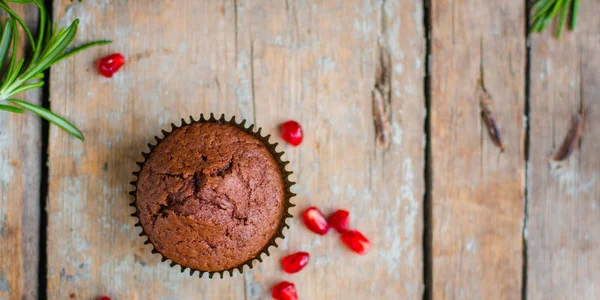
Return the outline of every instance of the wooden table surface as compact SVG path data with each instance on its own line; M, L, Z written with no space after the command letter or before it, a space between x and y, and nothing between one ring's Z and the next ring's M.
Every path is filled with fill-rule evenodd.
M68 299L71 293L78 299L96 299L104 294L115 299L270 299L270 287L280 280L293 280L302 299L600 299L600 67L600 0L582 0L578 29L555 39L554 28L535 36L527 33L526 1L429 0L233 1L165 0L126 1L92 0L77 2L54 0L53 19L63 26L78 18L82 19L76 43L108 38L114 43L84 52L51 68L49 89L26 93L25 100L49 106L81 128L87 138L84 143L30 114L19 115L0 112L0 299ZM296 216L282 243L264 262L231 278L199 279L161 262L138 234L128 194L136 161L156 134L182 118L211 112L248 119L278 140L278 125L291 118L301 122L306 138L299 148L280 143L297 182L294 215L313 204L327 213L341 207L351 210L352 224L370 238L373 249L365 256L356 256L341 245L335 233L323 237L310 233ZM548 163L570 129L573 115L586 112L586 123L580 147L562 163ZM490 96L506 150L502 153L492 142L481 119L479 102L483 92ZM95 72L95 59L117 51L128 57L125 67L110 80ZM279 258L298 250L311 252L310 266L295 276L280 271ZM35 25L34 10L27 9L28 19ZM380 137L375 124L386 124Z

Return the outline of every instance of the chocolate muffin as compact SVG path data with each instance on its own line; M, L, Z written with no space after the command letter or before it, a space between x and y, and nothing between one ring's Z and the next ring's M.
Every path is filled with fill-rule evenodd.
M131 194L135 196L134 204L144 233L159 253L176 264L203 272L215 273L236 268L241 272L244 264L251 265L251 261L260 257L274 241L276 237L283 237L281 231L285 225L284 219L290 216L286 209L292 206L289 200L293 194L288 190L292 184L286 178L291 173L284 170L285 163L279 161L281 153L274 153L275 145L271 145L258 134L234 122L224 122L224 117L216 121L211 115L211 120L194 122L175 129L155 146L151 150L137 175L138 179L134 184L138 189Z

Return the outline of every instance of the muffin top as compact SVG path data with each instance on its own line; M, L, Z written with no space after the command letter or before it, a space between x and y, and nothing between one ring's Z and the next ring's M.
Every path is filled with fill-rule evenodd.
M206 123L195 123L176 129L154 148L141 168L137 185L136 204L140 221L151 242L162 255L180 265L202 271L222 271L236 267L257 256L277 232L284 211L284 184L275 159L259 139L230 124Z

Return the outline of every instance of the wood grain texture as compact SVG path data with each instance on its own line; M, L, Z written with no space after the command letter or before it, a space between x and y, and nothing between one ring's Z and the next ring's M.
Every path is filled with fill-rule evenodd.
M114 41L112 45L91 49L52 68L51 105L56 111L65 115L81 128L86 137L84 143L53 127L50 134L50 166L48 248L48 299L64 299L73 292L81 299L92 299L104 295L117 299L240 299L244 297L244 276L224 279L199 279L161 262L159 256L151 254L151 247L142 243L146 239L137 236L141 230L132 226L137 221L130 216L129 197L131 173L138 169L134 162L142 160L141 153L149 142L172 122L179 124L181 118L213 111L246 117L251 116L252 108L250 78L250 67L235 63L235 11L232 3L220 4L215 1L86 1L81 3L66 0L54 2L55 20L64 25L78 17L82 20L76 43L108 38ZM95 60L113 52L122 52L127 58L126 65L110 80L96 74Z
M531 39L531 98L530 161L528 173L528 215L526 233L528 256L527 272L528 276L527 289L527 299L598 299L600 295L600 254L600 228L597 223L600 218L600 139L600 103L597 98L600 93L600 22L598 18L600 11L600 1L582 1L577 32L564 32L559 41L555 38L553 28L542 35L534 35ZM549 158L557 151L571 127L572 117L585 111L585 126L580 145L567 160L557 163L550 162Z
M298 217L294 219L287 238L272 259L246 275L246 299L269 299L270 286L283 279L294 281L301 299L421 299L423 290L422 277L422 211L424 156L423 145L424 137L423 128L424 116L423 75L424 41L422 5L419 1L328 1L317 4L301 1L272 2L238 1L238 53L250 53L256 122L275 134L278 124L289 119L296 119L304 126L305 140L300 147L283 146L295 172L297 193L295 215L299 216L308 206L317 205L326 215L339 208L349 209L352 217L351 226L360 230L372 240L373 248L367 256L360 257L346 249L334 231L323 237L308 231ZM373 114L373 95L380 66L380 55L389 55L389 60L383 67L389 75L390 92L384 98L388 114L390 147L386 151L376 138ZM312 261L305 270L292 276L282 274L278 260L283 256L297 251L309 251Z
M29 113L24 115L12 114L2 111L0 115L0 299L37 299L38 279L40 203L39 199L40 171L40 121L37 116ZM36 91L24 93L21 99L40 105L40 93Z
M360 299L422 298L422 222L424 114L423 81L424 36L421 1L328 1L317 4L300 1L231 1L221 5L214 1L86 1L78 4L63 0L54 2L55 19L63 25L77 17L82 20L78 42L109 38L115 41L112 45L88 51L52 68L51 107L75 122L87 136L84 144L55 128L51 129L49 207L48 272L49 298L63 298L72 293L87 299L105 294L117 299L269 299L271 286L282 278L294 281L302 299ZM310 204L318 205L326 214L337 208L351 209L353 226L368 235L374 247L364 258L354 255L341 244L335 232L323 238L308 232L296 217L280 246L263 264L230 279L193 279L161 262L137 234L128 204L128 183L144 145L173 120L203 112L214 112L243 117L276 135L279 123L291 118L303 123L306 139L300 147L281 146L295 171L297 215ZM390 121L390 148L386 151L376 142L372 98L381 53L389 53L390 91L386 98ZM129 58L124 68L111 79L98 77L93 66L95 59L118 50ZM312 254L310 267L293 277L280 272L279 257L301 249Z
M39 234L40 210L39 189L40 185L41 157L40 129L41 123L39 117L31 113L17 114L0 111L0 299L37 299L38 289ZM24 17L26 23L35 26L38 18L34 7L26 7L22 5L11 5L18 14ZM41 92L32 90L15 97L39 105L41 101ZM20 39L22 46L18 54L22 56L25 38ZM22 38L25 34L21 28L19 34Z
M430 54L431 98L430 116L431 120L432 220L432 296L436 299L518 299L521 293L522 247L522 234L524 207L524 162L522 141L524 137L524 74L525 68L524 5L519 1L456 1L432 0L430 12L431 35ZM483 90L490 94L497 123L503 137L505 150L502 154L491 140L480 115L479 101Z

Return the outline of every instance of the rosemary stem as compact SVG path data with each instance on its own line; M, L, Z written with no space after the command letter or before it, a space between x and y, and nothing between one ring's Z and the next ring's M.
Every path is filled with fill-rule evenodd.
M32 103L14 98L14 96L26 91L39 88L45 84L43 72L59 61L88 48L108 43L111 41L98 41L86 44L68 51L69 45L75 40L79 19L74 20L71 25L61 29L52 25L44 0L0 0L0 11L8 13L10 17L4 24L0 21L0 69L4 70L3 82L0 82L0 103L8 103L12 105L2 105L1 110L20 114L26 110L34 113L58 126L70 134L84 141L83 133L66 119L54 113L48 109ZM39 26L36 41L22 18L9 7L7 3L35 4L38 9ZM19 36L17 28L20 24L31 45L31 52L18 59ZM11 55L9 62L6 58L9 51Z

